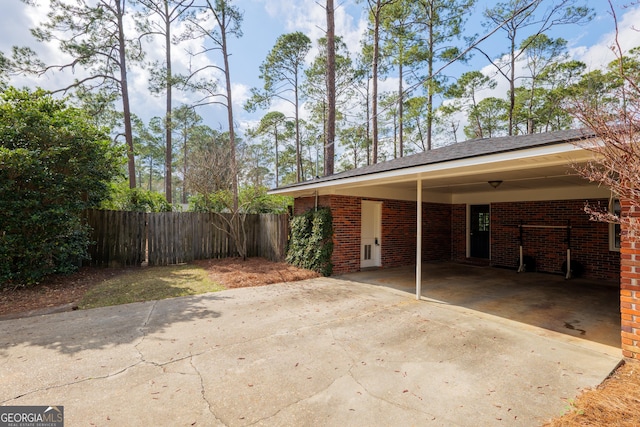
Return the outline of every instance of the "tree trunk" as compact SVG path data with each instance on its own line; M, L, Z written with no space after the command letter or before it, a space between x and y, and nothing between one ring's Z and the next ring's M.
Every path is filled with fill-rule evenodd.
M166 105L165 128L166 147L165 156L165 196L168 203L172 204L172 115L172 78L171 55L171 34L168 5L168 0L164 0L165 14L165 29L166 77Z
M511 46L510 69L510 79L509 77L510 92L509 121L508 126L508 135L514 135L514 124L515 96L515 36L511 38Z
M116 9L118 24L118 44L120 67L120 83L122 95L124 128L125 132L125 139L127 147L127 157L129 184L130 189L136 188L135 159L133 141L133 134L131 120L131 114L128 90L126 59L126 52L123 17L124 11L120 0L116 1Z
M276 189L279 185L279 162L278 137L279 137L278 133L277 124L275 124L274 128L275 150L275 173Z
M429 23L429 46L428 69L429 80L428 83L427 106L427 145L427 150L432 150L432 137L433 115L433 102L434 84L433 67L435 50L434 52L434 25L433 21L434 11L433 9L434 5L432 1L430 4L431 9L429 14L432 18Z
M327 30L327 91L327 111L325 144L324 175L326 176L334 174L335 141L336 113L335 77L336 72L335 67L335 33L334 10L334 4L333 0L326 0Z
M399 157L403 157L404 150L403 125L403 105L404 101L403 92L403 66L402 62L403 60L402 55L400 55L399 66L399 82L398 105L398 127L399 153Z
M296 182L301 182L301 172L302 168L301 155L300 130L299 121L299 98L298 79L298 75L296 70L295 81L294 95L295 99L295 118L296 140Z
M232 226L236 249L239 256L245 259L247 254L246 247L246 235L239 208L238 170L236 155L236 146L233 113L232 93L230 73L226 35L226 28L220 28L222 43L222 53L224 60L224 69L226 88L227 110L230 146L230 156L232 179L233 209L233 222Z
M380 0L378 0L376 4L375 15L374 30L372 70L372 131L372 135L373 139L372 144L372 163L375 164L378 162L378 109L377 101L378 93L378 71L379 49L379 41L380 11L381 7Z

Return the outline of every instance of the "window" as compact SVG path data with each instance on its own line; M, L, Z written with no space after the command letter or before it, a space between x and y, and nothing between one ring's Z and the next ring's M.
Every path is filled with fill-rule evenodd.
M619 223L609 223L609 245L611 251L620 251L621 241L621 228ZM612 214L613 213L619 217L621 213L621 207L619 199L612 199L610 203L609 210Z
M483 232L489 232L490 230L490 214L486 212L480 212L479 215L478 231Z

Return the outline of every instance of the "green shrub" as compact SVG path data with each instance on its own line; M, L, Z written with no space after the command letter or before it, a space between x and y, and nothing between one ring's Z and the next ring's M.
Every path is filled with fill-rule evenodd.
M272 195L267 194L267 187L261 187L245 186L239 189L239 208L242 213L252 214L271 213L278 214L287 212L289 207L292 203L292 198L288 196ZM189 198L189 211L198 212L223 212L228 211L233 204L233 197L231 191L227 190L220 190L216 192L208 195L197 194Z
M56 100L40 91L33 92L9 88L0 96L0 213L0 287L29 285L36 282L45 275L53 273L67 273L75 270L86 255L88 243L88 230L81 220L81 211L98 205L108 194L108 184L122 166L123 152L113 147L106 131L95 127L83 111L65 106L64 101Z
M157 192L148 190L141 188L129 188L128 182L122 181L111 186L110 197L101 204L100 208L103 209L124 211L147 212L168 212L172 211L172 205L168 203L164 195Z
M202 212L200 213L216 212L220 213L226 211L228 206L232 203L232 196L230 191L220 191L207 195L197 194L189 197L189 205L188 210L192 212Z
M316 211L311 210L301 215L295 216L291 221L291 237L286 259L288 263L303 268L310 269L326 276L331 275L333 266L331 260L333 249L333 237L332 216L329 208L321 208Z

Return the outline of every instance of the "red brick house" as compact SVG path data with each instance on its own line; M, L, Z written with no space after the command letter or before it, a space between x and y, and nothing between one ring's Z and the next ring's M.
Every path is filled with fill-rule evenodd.
M416 264L416 295L420 296L421 262L444 260L484 263L495 267L521 268L520 245L529 269L535 264L536 271L559 273L566 271L569 256L570 271L579 272L586 278L620 286L622 322L622 343L624 356L640 358L640 261L635 260L640 248L627 240L615 225L590 221L583 209L586 202L623 210L622 214L629 214L628 204L618 202L608 189L579 177L570 165L584 163L593 158L593 153L582 148L580 144L597 143L596 139L579 130L473 140L276 189L271 192L295 197L294 211L297 215L316 206L330 207L334 220L334 274L352 272L371 267L385 268Z

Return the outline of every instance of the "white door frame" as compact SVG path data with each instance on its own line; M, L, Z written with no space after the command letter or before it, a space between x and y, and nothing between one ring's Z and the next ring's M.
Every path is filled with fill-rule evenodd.
M373 201L363 200L361 203L361 254L360 258L361 262L361 268L376 267L381 266L381 249L382 245L381 232L381 224L382 202L378 201Z

